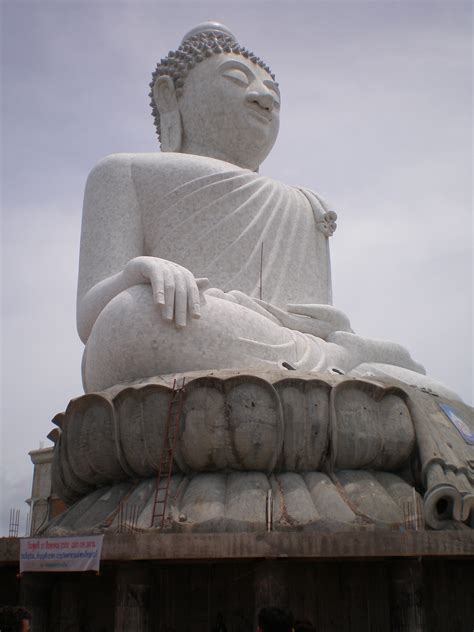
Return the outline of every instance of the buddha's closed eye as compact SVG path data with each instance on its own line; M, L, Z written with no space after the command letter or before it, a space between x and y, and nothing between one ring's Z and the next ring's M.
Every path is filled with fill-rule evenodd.
M230 68L223 72L222 75L227 78L231 80L238 85L246 87L250 84L249 83L248 78L244 72L236 68Z

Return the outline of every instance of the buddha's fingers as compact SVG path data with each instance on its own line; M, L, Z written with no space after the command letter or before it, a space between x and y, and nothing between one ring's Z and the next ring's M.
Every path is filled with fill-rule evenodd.
M333 326L326 321L317 319L304 315L289 313L271 304L258 300L255 301L262 306L279 320L282 325L293 330L300 331L301 333L310 334L317 337L325 339L333 330Z
M208 278L202 277L200 277L195 279L196 284L200 293L204 292L206 290L210 287L210 283Z
M196 319L201 317L201 309L199 291L197 281L191 273L187 273L185 277L186 278L187 294L187 304L189 312L192 318Z
M175 298L174 311L176 327L181 328L185 327L187 322L187 314L188 298L187 285L184 271L174 269L175 289Z
M287 307L289 313L304 315L317 320L324 321L329 325L330 325L333 331L345 331L352 332L349 319L342 311L330 305L318 304L288 304Z
M156 265L149 271L149 279L152 287L154 302L159 305L165 305L164 278L163 271L160 265Z
M271 304L264 301L258 299L254 299L258 304L271 314L276 317L281 324L289 329L293 329L301 331L304 333L313 333L303 330L306 323L302 323L301 320L310 321L310 319L304 316L300 317L289 313ZM303 329L299 328L303 325Z
M254 298L253 300L259 305L263 308L269 312L279 320L281 324L286 325L290 318L291 318L287 312L267 302L260 299Z
M169 321L173 320L174 307L175 299L175 281L173 273L167 266L163 268L164 283L164 287L165 303L162 310L162 316L164 320Z

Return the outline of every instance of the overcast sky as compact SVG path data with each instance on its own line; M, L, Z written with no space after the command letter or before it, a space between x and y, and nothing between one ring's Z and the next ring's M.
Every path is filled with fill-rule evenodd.
M8 508L21 508L20 536L24 534L27 509L23 502L30 494L32 467L27 451L49 444L50 419L82 391L80 369L82 346L75 331L75 298L83 189L88 172L101 157L114 152L158 152L148 101L148 83L156 61L178 45L184 33L203 20L215 19L226 24L246 46L269 63L282 89L281 135L260 172L290 184L311 188L328 200L339 214L339 228L331 242L335 305L348 313L356 333L403 343L432 376L455 388L465 400L472 402L472 343L471 88L471 2L446 1L340 2L257 1L243 2L72 2L2 2L2 311L2 378L0 534L8 531Z

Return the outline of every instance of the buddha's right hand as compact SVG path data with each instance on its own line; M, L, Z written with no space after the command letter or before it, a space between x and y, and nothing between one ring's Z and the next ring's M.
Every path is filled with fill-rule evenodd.
M200 292L204 291L209 285L208 279L202 278L195 279L194 275L187 269L175 263L155 257L141 256L128 261L123 271L123 278L128 287L145 283L150 283L155 303L161 307L162 318L170 322L174 321L177 328L186 327L188 314L191 318L200 318L201 310Z

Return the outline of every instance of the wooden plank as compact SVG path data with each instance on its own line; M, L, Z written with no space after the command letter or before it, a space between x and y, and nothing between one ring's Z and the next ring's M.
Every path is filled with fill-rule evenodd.
M390 584L390 605L391 629L400 632L423 632L426 628L423 594L423 570L421 560L413 559L393 560L388 565Z
M55 607L51 613L52 619L52 624L50 629L59 630L67 630L71 632L81 632L84 622L84 606L81 599L80 580L80 575L65 575L60 582L56 581L54 589L54 601ZM33 624L36 625L36 620Z
M368 564L359 560L358 564L367 566L369 570L368 607L368 615L371 625L370 629L379 632L383 632L390 629L389 593L388 566L387 562L372 562Z
M208 630L215 630L217 626L219 613L228 632L251 632L256 629L254 622L255 600L254 580L256 569L262 563L253 561L234 564L213 564L208 566L212 571L212 576L210 596L210 617ZM182 568L176 564L174 568Z
M341 567L339 569L341 575L340 580L342 588L342 592L347 595L347 606L348 628L356 630L365 630L370 629L370 623L368 609L368 603L369 599L368 590L369 569L367 564L354 563L347 566L347 570Z
M449 632L471 632L474 624L474 576L472 560L460 560L455 562L444 560L423 560L424 576L423 580L425 607L427 622L427 630L449 630Z
M219 612L228 632L251 632L256 629L253 618L256 598L256 583L261 580L266 567L279 566L272 575L274 579L284 582L288 590L287 604L297 619L311 620L316 629L338 632L381 632L417 629L417 617L405 616L416 611L420 604L420 581L425 612L427 616L426 629L435 631L471 632L474 615L474 576L471 559L434 558L420 562L411 557L399 560L354 561L266 560L177 563L170 561L109 563L100 574L31 573L23 575L21 603L33 610L35 630L120 630L135 632L151 629L205 632L215 632ZM281 591L268 591L267 598L280 607ZM412 565L422 565L422 576L410 575ZM395 607L403 616L389 621Z
M148 632L151 628L152 598L152 589L149 570L147 567L142 568L131 565L127 565L117 569L116 575L114 632Z
M255 608L257 611L262 607L266 606L270 603L279 603L283 609L288 607L288 573L285 562L273 560L263 560L255 569L254 578Z
M60 629L52 627L51 622L49 603L50 596L53 591L54 581L52 574L46 577L43 576L38 579L33 573L28 576L23 576L21 580L20 589L20 597L19 602L24 607L30 611L34 620L35 632L48 632L53 629Z
M347 629L348 597L347 593L342 590L342 584L341 580L344 575L338 565L329 564L325 564L318 567L316 582L317 593L321 595L322 608L319 608L319 619L310 617L310 621L321 630L330 630L334 632L346 632Z

